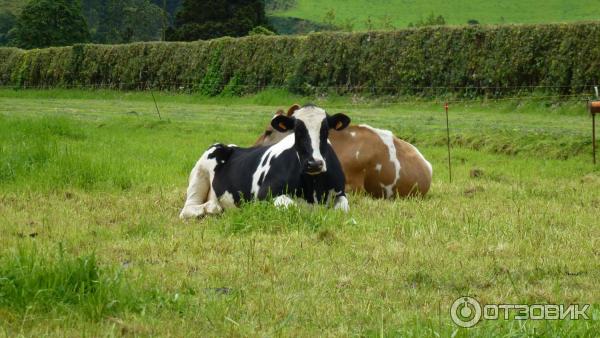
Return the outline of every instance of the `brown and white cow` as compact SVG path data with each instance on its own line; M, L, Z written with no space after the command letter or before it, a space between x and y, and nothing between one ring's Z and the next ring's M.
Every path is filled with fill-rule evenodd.
M365 124L350 126L341 131L332 130L329 134L329 140L342 166L346 179L346 190L351 191L365 191L374 197L385 198L425 195L430 188L432 177L432 166L413 145L397 138L390 131L374 128ZM287 134L275 130L272 126L268 125L265 131L256 142L254 146L275 144L284 138ZM300 109L300 105L294 105L287 111L287 116L292 116L296 110ZM283 115L285 111L279 110L276 115Z

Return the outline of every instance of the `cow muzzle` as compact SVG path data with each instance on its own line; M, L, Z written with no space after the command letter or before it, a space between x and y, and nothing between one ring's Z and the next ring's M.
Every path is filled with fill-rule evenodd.
M324 162L321 160L310 160L307 162L306 169L306 173L310 175L317 175L322 173L324 168Z

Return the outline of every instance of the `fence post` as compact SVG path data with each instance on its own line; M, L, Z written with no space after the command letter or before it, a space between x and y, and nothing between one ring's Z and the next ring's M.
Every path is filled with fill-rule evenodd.
M596 162L596 145L595 126L595 113L592 113L592 136L593 154L593 163L595 166Z
M596 96L596 100L592 100L588 101L588 107L589 111L592 116L592 140L593 160L593 164L596 165L596 132L595 115L599 113L600 113L600 98L598 90L598 86L594 86Z
M150 92L153 99L156 111L159 118L159 120L163 120L162 119L159 108L152 89L151 88L149 84L148 84L147 88Z
M448 113L449 109L449 105L447 101L445 104L446 121L447 137L448 161L449 179L450 183L452 183L452 175L451 156L450 133L449 126L449 115Z

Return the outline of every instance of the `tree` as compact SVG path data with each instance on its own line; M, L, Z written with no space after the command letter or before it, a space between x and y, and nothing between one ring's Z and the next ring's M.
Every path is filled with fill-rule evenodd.
M175 17L175 13L179 8L181 4L182 0L153 0L152 2L159 7L164 9L169 15L171 17Z
M267 10L272 11L282 11L287 10L295 6L296 6L297 0L265 0L265 6Z
M15 39L16 45L22 48L41 48L51 46L62 46L85 42L89 40L89 35L86 21L82 15L80 6L78 0L31 0L24 8L17 20L15 27Z
M269 36L276 35L276 33L269 29L263 26L257 26L253 28L252 28L249 33L250 36L259 35Z
M1 10L0 13L0 46L7 45L9 42L9 33L16 23L16 19L15 15L8 11Z
M159 40L165 15L162 9L149 0L82 0L83 9L84 13L88 20L92 41L99 43L125 43L135 41L142 41Z
M230 36L237 37L247 35L255 26L268 26L264 8L264 4L262 0L184 0L181 9L176 16L174 29L170 29L167 33L167 40L178 40L189 41L201 39L209 39L224 36Z

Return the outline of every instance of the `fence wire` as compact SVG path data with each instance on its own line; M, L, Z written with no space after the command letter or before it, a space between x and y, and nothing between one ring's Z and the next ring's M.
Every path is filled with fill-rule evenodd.
M495 87L491 86L471 87L443 86L417 87L377 87L376 89L387 89L420 91L447 91L430 96L405 94L372 95L362 92L346 93L347 99L342 103L333 101L332 104L337 110L349 108L355 120L393 131L399 137L409 142L421 142L422 135L427 135L429 145L446 145L445 135L446 131L444 105L448 104L450 108L450 122L451 140L453 144L486 142L485 137L524 138L520 142L527 142L527 137L538 138L544 142L557 143L555 147L560 147L566 136L574 142L570 147L591 147L591 142L589 122L579 117L556 115L522 119L520 115L511 114L500 115L495 119L484 118L485 112L465 112L466 107L470 104L492 105L497 102L573 102L586 102L596 98L595 85L567 86L509 86ZM131 93L151 93L154 104L145 108L149 112L141 114L147 116L160 114L169 119L188 119L192 116L193 122L218 125L224 123L251 131L257 131L257 124L248 124L248 116L252 113L235 111L219 111L218 115L207 112L195 113L176 108L177 102L161 102L162 96L155 96L154 92L170 95L198 95L198 84L186 82L160 83L152 85L145 81L132 83L37 85L0 85L1 90L33 90L76 89L94 91L104 90L117 92L122 94L106 99L119 101L119 109L127 110L136 105L128 105L126 96ZM467 90L480 91L493 90L513 90L521 94L512 96L498 97L479 95L472 97L459 97L451 90ZM386 116L379 114L378 109L389 109L390 106L416 106L413 112L400 111ZM257 89L280 89L289 90L290 86L264 86L236 85L239 87ZM551 89L557 90L579 88L579 93L548 93ZM348 86L319 86L314 88L331 90L348 89ZM65 106L65 102L61 101L61 107L46 107L55 111L81 108ZM314 97L318 100L327 98L331 91L307 96ZM253 91L246 94L250 95L258 93ZM265 117L272 112L265 111ZM582 112L586 110L583 103ZM218 100L212 103L218 105Z
M553 100L588 101L595 98L594 89L599 85L573 85L569 86L557 85L533 85L529 86L391 86L387 87L375 86L308 86L317 91L306 96L326 97L329 93L342 90L351 98L349 105L365 104L364 99L374 102L378 105L427 103L434 104L448 104L486 102ZM23 90L81 89L86 90L111 90L129 92L164 92L176 94L198 94L198 83L186 82L163 82L152 84L146 81L138 82L86 84L57 84L35 85L22 84L18 85L0 85L0 89ZM256 94L262 90L274 89L287 90L306 90L306 87L295 87L276 85L226 85L230 87L252 89L252 92L247 92L242 95ZM536 91L550 89L580 89L578 93L562 93L550 94L542 93L535 95ZM520 95L503 95L486 92L490 90L500 90L516 92ZM394 90L397 92L371 94L366 89L376 92L383 90ZM403 89L412 93L402 93ZM469 91L475 95L468 97ZM465 90L457 94L456 90Z

